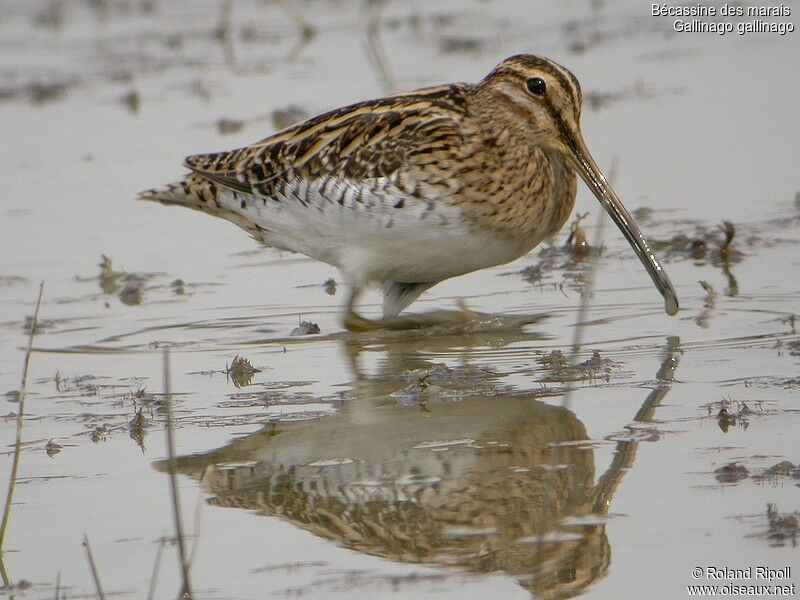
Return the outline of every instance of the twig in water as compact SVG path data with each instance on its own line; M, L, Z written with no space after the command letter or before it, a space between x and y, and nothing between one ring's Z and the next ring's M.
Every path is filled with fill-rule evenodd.
M180 509L179 492L177 482L177 463L175 451L173 424L169 349L165 348L163 357L164 388L166 415L167 419L166 430L171 492L176 534L183 583L181 598L192 598L188 563Z
M13 586L9 577L6 570L2 554L0 554L0 577L2 580L2 589L13 590ZM14 600L13 592L9 592L9 600Z
M197 504L195 509L194 522L194 532L192 546L189 556L189 568L193 563L199 545L201 525L201 511L204 503L203 500L203 495L201 491L198 496Z
M236 66L236 56L232 36L232 24L233 0L225 0L221 9L220 20L215 33L216 38L219 40L222 46L225 63L230 69Z
M295 24L298 27L302 40L309 40L315 35L316 31L314 27L304 14L298 10L287 0L278 0L277 4L283 11Z
M383 0L366 0L367 6L367 22L366 27L367 55L371 62L386 93L395 91L396 86L390 72L380 33L381 14L383 6Z
M163 538L159 542L159 546L157 552L151 578L147 600L153 600L160 567L161 557L167 539Z
M17 477L22 443L22 432L29 362L43 293L44 282L41 282L40 288L33 318L31 323L27 349L24 358L21 385L18 397L18 409L15 448L6 501L0 531L0 556L3 551L3 545L8 524L15 485Z
M316 30L309 20L295 7L287 0L275 0L278 7L294 22L298 29L299 35L296 44L291 48L286 57L286 61L291 64L295 62L300 56L303 51L310 43L316 34Z
M88 560L97 591L98 596L101 600L105 600L105 596L93 557L89 543L88 536L84 533L83 545L86 550Z
M583 338L589 306L594 284L594 272L599 256L593 256L589 253L585 274L585 286L580 298L579 309L575 327L572 345L572 350L566 373L574 373L578 360L579 353L583 343ZM560 454L564 450L562 445L551 449L548 463L549 467L546 472L545 476L548 487L555 488L553 479L556 465L562 462ZM570 410L570 402L575 386L571 374L567 379L564 393L561 403L561 407L566 410ZM601 210L598 221L592 247L597 248L601 247L605 218L605 211ZM617 160L615 155L609 171L608 184L611 185L616 174ZM541 540L544 536L544 519L537 528L537 534ZM536 557L536 563L541 564L540 555L542 543L537 546Z
M573 339L572 350L569 365L569 371L573 373L577 364L579 351L583 344L583 336L585 328L585 323L588 313L589 303L594 287L594 278L598 257L592 257L588 263L585 278L584 292L581 296L578 315ZM600 210L592 247L597 249L601 247L606 215L605 210ZM569 405L574 386L572 381L568 381L562 404L564 408L569 409ZM607 179L608 185L612 185L615 178L617 169L618 157L614 155L609 171L609 175Z

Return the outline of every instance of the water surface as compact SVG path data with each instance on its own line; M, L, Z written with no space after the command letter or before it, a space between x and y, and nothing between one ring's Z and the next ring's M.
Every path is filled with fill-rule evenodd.
M278 4L240 1L227 3L134 2L0 2L0 131L4 192L0 212L0 387L4 474L10 470L23 350L40 280L47 284L31 365L20 472L3 559L10 597L52 597L57 578L73 597L95 592L80 540L88 534L106 594L146 598L159 546L172 532L164 430L162 348L170 347L181 496L198 598L427 598L626 597L634 588L653 598L682 597L696 565L782 568L797 562L790 516L798 507L798 292L798 58L794 36L676 34L641 3L462 2L387 3L378 14L350 1L290 3L314 29L308 36ZM580 350L571 366L571 348L589 264L563 248L568 231L514 263L444 282L421 297L411 311L457 310L458 300L483 316L475 326L360 335L344 333L337 320L344 289L324 284L336 271L302 257L259 248L232 226L201 215L132 201L138 191L179 178L183 155L244 145L273 132L285 115L311 114L397 89L481 77L502 58L521 51L548 55L576 72L584 91L583 132L596 160L607 169L616 156L615 187L665 261L683 308L676 318L664 316L661 299L619 233L606 223ZM173 545L166 545L157 578L156 597L174 597L180 584ZM600 205L582 187L577 208L589 240L594 240ZM238 354L260 370L242 379L224 373ZM318 324L321 334L291 336L301 319ZM368 19L377 14L379 37L368 41ZM364 311L377 315L379 295L368 296ZM385 54L385 70L378 69L371 47ZM733 223L733 241L727 245L722 221Z

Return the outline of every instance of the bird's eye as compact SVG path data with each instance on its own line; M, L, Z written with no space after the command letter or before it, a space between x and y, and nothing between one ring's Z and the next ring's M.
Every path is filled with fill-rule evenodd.
M527 90L532 94L536 96L543 96L546 91L546 86L545 82L542 78L538 77L534 77L527 80L526 83Z

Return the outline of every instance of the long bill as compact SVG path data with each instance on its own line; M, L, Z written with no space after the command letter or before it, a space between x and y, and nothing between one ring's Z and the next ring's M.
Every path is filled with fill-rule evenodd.
M611 217L630 244L649 274L656 287L664 299L666 313L671 316L677 314L679 306L677 297L668 276L631 216L625 208L588 151L579 132L568 138L574 166L581 177Z

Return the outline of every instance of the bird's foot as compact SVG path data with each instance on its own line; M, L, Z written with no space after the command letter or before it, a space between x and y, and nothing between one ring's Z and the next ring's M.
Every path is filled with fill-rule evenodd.
M360 333L378 330L383 328L380 320L371 320L360 315L353 310L348 308L343 319L343 325L349 332Z
M488 316L472 311L463 299L458 299L457 304L458 310L442 311L434 311L430 313L403 315L379 319L369 319L360 315L351 306L346 309L343 319L343 327L353 333L371 332L380 330L393 331L401 331L442 326L466 326L486 318Z

